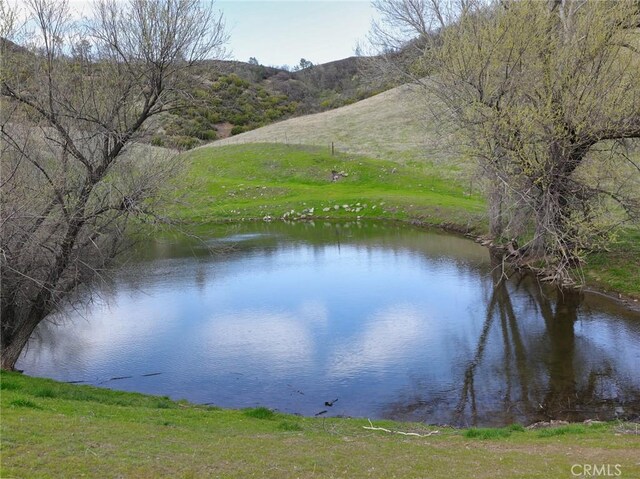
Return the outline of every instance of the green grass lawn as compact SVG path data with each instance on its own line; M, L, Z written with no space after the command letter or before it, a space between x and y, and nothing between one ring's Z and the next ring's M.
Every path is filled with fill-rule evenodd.
M609 292L626 294L640 299L640 230L630 228L620 232L617 240L611 245L610 251L591 254L584 268L585 277L588 283L598 288Z
M402 165L393 162L347 154L332 155L329 151L320 148L271 144L253 144L199 149L185 154L190 164L186 177L182 178L179 189L182 194L172 212L185 222L238 221L270 217L274 219L293 219L313 217L338 218L379 218L405 220L416 220L435 225L451 224L465 230L483 228L485 207L482 197L437 174L433 167L416 164ZM346 174L337 181L332 182L332 170Z
M2 439L1 444L2 461L0 478L130 477L153 478L159 477L186 478L219 477L418 478L525 478L570 477L573 464L619 464L623 477L639 477L640 436L634 424L577 424L550 429L530 430L517 426L500 429L477 429L461 430L431 427L420 424L373 421L374 426L396 431L418 433L424 436L410 436L365 429L369 422L363 419L309 418L280 414L262 408L240 411L227 410L172 401L166 398L61 383L2 371L1 382ZM425 435L437 429L437 434Z

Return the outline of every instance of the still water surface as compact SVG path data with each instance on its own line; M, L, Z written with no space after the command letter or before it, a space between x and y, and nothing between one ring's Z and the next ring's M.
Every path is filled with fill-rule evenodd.
M640 412L640 315L604 298L546 289L527 277L500 282L500 270L484 247L454 235L376 224L309 223L290 225L276 223L218 227L210 231L206 243L163 240L146 244L119 271L112 286L88 307L65 310L57 326L43 325L17 366L28 374L180 398L234 408L265 406L292 413L388 418L460 425L500 425L549 419L636 418Z

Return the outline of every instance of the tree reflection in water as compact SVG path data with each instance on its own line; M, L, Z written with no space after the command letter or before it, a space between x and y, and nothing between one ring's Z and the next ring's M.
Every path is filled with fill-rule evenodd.
M439 391L424 391L417 397L390 405L386 410L387 417L408 418L433 423L444 423L462 426L491 425L499 426L516 422L529 423L553 419L580 421L587 419L637 418L640 407L640 393L637 382L620 377L607 352L587 339L576 337L575 327L584 296L580 291L550 288L529 275L522 275L506 280L502 274L500 260L493 259L490 293L481 330L471 357L461 372L457 400L450 402ZM543 330L528 331L529 324L519 324L518 316L531 317L545 325ZM531 309L527 314L517 310L511 298L515 294L520 296L515 303Z
M83 311L64 311L59 318L68 318L58 327L42 327L19 367L30 374L165 395L234 408L261 405L312 415L327 399L341 398L328 414L467 425L499 426L515 422L527 423L541 420L628 417L640 412L640 315L608 300L569 291L557 291L526 276L503 281L499 262L491 265L486 249L463 238L375 224L260 224L226 226L204 243L158 241L141 248L94 304ZM108 378L134 376L111 384ZM305 394L290 395L291 385ZM142 375L162 371L162 375Z

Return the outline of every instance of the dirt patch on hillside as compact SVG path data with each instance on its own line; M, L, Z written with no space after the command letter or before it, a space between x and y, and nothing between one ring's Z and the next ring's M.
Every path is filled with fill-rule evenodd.
M221 123L214 125L216 129L217 133L217 139L223 139L227 138L231 136L231 132L234 125L228 122L224 122L226 123Z

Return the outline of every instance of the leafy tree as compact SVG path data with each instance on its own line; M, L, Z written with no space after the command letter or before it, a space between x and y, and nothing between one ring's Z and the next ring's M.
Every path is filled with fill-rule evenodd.
M198 0L130 0L125 4L111 0L97 0L92 19L83 25L71 21L66 0L27 0L27 25L36 30L29 48L12 48L10 42L2 42L0 94L2 228L0 233L1 301L1 368L11 370L35 328L77 289L100 277L124 244L127 225L132 218L153 219L153 201L177 163L140 145L149 119L184 104L189 83L189 70L200 60L219 52L226 39L222 18L211 5L205 6Z
M538 0L500 1L382 0L375 2L384 20L377 28L379 43L420 51L401 67L406 77L414 79L439 100L440 111L457 126L457 132L490 181L489 191L491 231L495 237L518 240L520 247L513 243L514 255L524 262L542 261L551 279L571 281L571 268L587 251L606 243L615 226L640 216L640 168L632 155L632 140L640 137L640 51L636 32L640 21L640 6L637 1L557 0L544 2Z
M315 65L312 62L307 60L303 58L301 58L299 64L295 67L294 68L295 71L305 70L306 69L311 68Z

